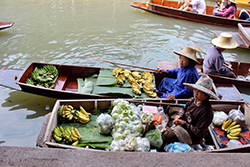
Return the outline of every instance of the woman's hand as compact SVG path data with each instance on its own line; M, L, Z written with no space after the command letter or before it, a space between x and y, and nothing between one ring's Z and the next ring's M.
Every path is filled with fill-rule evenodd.
M167 73L169 72L164 69L158 69L157 71L160 73Z
M171 94L166 98L169 100L174 100L175 99L175 95Z
M173 123L176 125L182 125L184 121L180 119L174 119Z

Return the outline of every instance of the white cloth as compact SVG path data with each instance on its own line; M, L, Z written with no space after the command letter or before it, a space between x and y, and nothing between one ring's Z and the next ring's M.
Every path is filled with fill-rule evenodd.
M206 7L206 5L205 0L191 0L191 3L189 3L193 6L191 7L199 12L197 13L204 14Z

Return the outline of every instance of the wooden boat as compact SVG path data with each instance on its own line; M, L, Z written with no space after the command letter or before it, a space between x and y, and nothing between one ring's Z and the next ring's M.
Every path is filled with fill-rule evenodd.
M77 109L81 106L88 112L95 113L100 110L103 112L105 112L112 107L115 99L83 99L81 100L57 100L53 108L52 112L45 116L36 142L38 147L47 148L55 148L72 149L76 149L81 150L83 149L91 151L97 150L98 151L104 151L104 149L94 149L91 147L85 146L87 147L77 147L65 144L60 143L56 143L52 136L52 133L55 127L61 125L59 119L58 114L58 110L60 106L65 105L70 105ZM163 106L165 113L169 111L179 111L188 101L188 99L177 99L173 101L169 101L165 99L124 99L136 105L140 104L150 106L157 106L155 107ZM247 126L250 122L250 106L246 102L240 101L224 101L210 100L210 102L214 111L223 111L226 113L233 109L238 109L240 104L240 110L244 113ZM229 147L221 147L217 142L216 137L212 131L211 126L210 125L208 135L205 136L206 145L213 146L215 150L207 150L203 152L250 152L250 144L248 144L227 148Z
M233 72L236 74L237 78L232 78L220 76L210 74L206 74L208 75L212 78L215 83L230 83L235 85L236 86L242 86L249 87L250 85L250 63L240 62L228 61L232 66ZM170 69L168 68L169 62L165 61L161 61L158 63L158 67L164 69ZM202 68L203 60L205 59L199 58L198 57L198 61L202 64L198 65L196 65L198 72L202 72ZM177 63L172 63L174 68L178 68L178 63L176 62Z
M250 49L250 23L239 23L238 26L238 32L228 32L228 33L232 34L233 38L237 43L238 44L238 48ZM217 37L224 31L220 31L216 30L214 32L214 36Z
M236 0L237 4L238 2L237 6L241 7L245 7L250 8L250 1L248 0Z
M0 85L8 87L17 90L35 94L60 99L83 99L87 98L90 99L118 97L129 98L150 98L145 92L140 96L133 93L131 87L120 89L120 87L108 87L105 85L96 84L98 77L93 82L94 87L92 93L80 93L78 90L78 85L77 78L89 79L91 76L95 75L99 76L100 71L106 68L82 66L65 65L45 63L31 62L24 70L16 69L4 68L0 70ZM47 88L26 84L26 80L30 77L34 69L42 67L46 65L53 65L58 68L59 74L57 80L56 80L54 88ZM231 84L215 85L218 86L214 88L214 92L224 100L242 100L242 96L235 86ZM159 83L164 75L163 73L159 74L153 73L156 75L154 76L156 87ZM223 89L228 89L228 91L223 91ZM14 79L17 78L17 80Z
M0 30L6 29L12 27L14 24L14 22L0 22Z
M166 0L150 0L149 3L132 2L131 5L133 7L144 10L148 12L165 16L188 20L188 21L192 21L197 22L209 24L221 26L232 27L236 27L238 23L249 23L249 21L241 20L237 19L239 18L240 9L239 11L238 9L235 15L235 19L230 19L214 16L212 16L214 6L206 6L206 14L201 14L190 12L183 11L179 10L178 9L182 6L183 2L174 1Z

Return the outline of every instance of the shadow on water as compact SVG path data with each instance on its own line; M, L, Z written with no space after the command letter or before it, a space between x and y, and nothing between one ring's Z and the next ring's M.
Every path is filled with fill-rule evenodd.
M5 101L6 102L2 103L2 107L10 107L9 111L14 111L22 109L26 109L30 111L34 111L36 113L29 115L27 115L26 119L32 119L36 118L41 117L52 111L54 104L56 101L56 99L32 94L18 91L14 91L9 93L9 97L5 99Z

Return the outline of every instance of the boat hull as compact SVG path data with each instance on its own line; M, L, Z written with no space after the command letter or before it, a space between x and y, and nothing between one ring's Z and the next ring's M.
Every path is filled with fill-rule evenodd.
M0 22L0 30L2 30L12 27L14 24L14 22Z
M220 26L231 27L235 27L240 23L249 23L249 21L242 20L236 19L230 19L214 16L212 16L212 11L213 7L211 6L207 6L207 14L201 14L190 12L183 11L179 10L178 9L182 3L178 3L177 1L172 1L164 0L162 1L158 0L154 0L150 2L152 3L148 3L148 8L146 4L147 3L132 2L131 5L132 7L144 10L152 13L169 17L171 17L188 20L188 21L192 21L202 23L210 24ZM238 15L240 11L238 9L237 13Z

